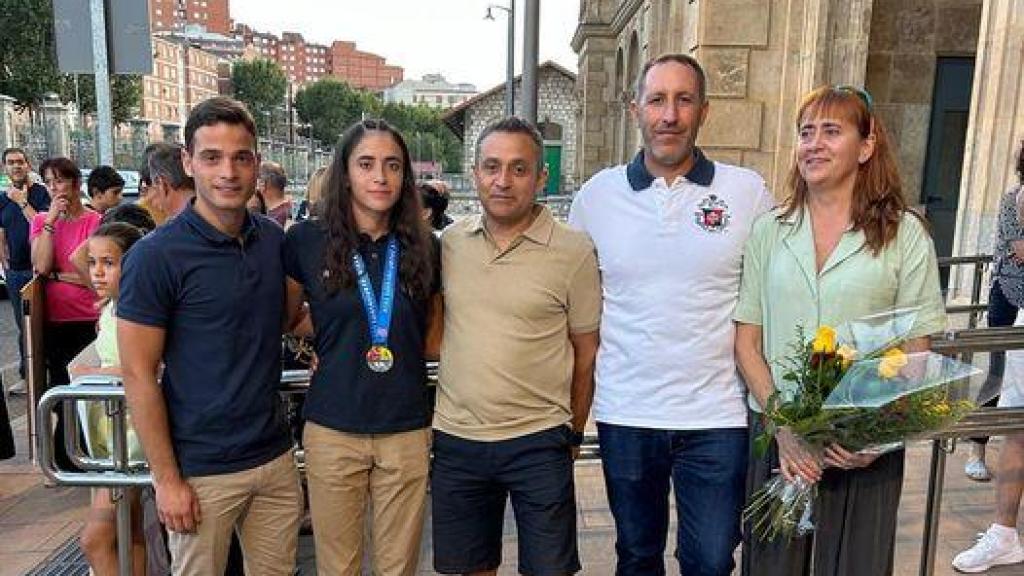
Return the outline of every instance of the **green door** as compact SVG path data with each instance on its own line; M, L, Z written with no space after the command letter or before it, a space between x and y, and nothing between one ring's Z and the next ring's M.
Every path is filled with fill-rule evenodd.
M548 172L547 186L544 192L545 195L556 195L560 193L561 169L561 153L562 149L561 145L544 145L544 159Z

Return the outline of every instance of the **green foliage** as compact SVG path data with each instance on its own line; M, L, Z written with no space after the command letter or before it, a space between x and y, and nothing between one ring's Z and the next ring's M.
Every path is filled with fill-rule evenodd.
M324 78L298 91L295 97L295 110L302 121L312 125L312 138L331 146L335 145L347 127L360 120L365 112L367 116L375 116L380 102L372 94L354 89L346 83L333 78Z
M267 59L258 59L250 61L240 61L235 63L232 70L232 80L234 91L234 97L245 104L253 115L260 133L266 132L270 118L278 107L283 106L287 87L287 78L277 63Z
M134 117L138 116L142 93L142 80L140 75L112 75L111 80L111 100L113 123L118 124L123 123ZM96 111L96 104L94 75L79 75L78 95L80 99L79 107L82 113L93 115ZM69 75L62 86L61 97L63 101L73 101L75 97L74 75Z
M364 116L383 118L403 135L413 160L440 160L447 171L458 170L461 165L462 145L443 124L440 111L424 106L412 106L394 103L384 103L374 94L353 88L346 83L333 78L325 78L302 89L295 95L295 109L301 121L312 124L312 138L334 146L346 129Z
M41 104L44 93L60 91L63 80L57 67L53 26L52 2L48 0L3 0L0 4L0 76L0 93L13 97L20 108Z

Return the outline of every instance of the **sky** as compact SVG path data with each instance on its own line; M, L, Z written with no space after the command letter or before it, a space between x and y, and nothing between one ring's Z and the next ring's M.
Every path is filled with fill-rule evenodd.
M358 49L375 53L386 58L388 63L404 67L406 79L418 79L427 73L442 73L449 82L470 82L481 92L504 82L506 72L507 22L505 12L494 9L494 21L484 19L490 1L479 0L230 0L231 15L235 22L247 24L258 30L280 35L282 31L299 32L308 41L329 45L332 40L355 41ZM539 61L552 60L575 73L577 67L577 57L569 45L577 23L579 0L541 0L541 18L539 48ZM523 15L526 0L516 0L516 74L521 73ZM508 0L497 0L497 4L508 6Z

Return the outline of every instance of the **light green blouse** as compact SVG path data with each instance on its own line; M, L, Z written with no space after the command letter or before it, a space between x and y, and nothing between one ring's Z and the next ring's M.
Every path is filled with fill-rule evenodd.
M865 244L863 231L846 231L820 272L816 273L814 242L810 214L803 210L784 220L779 219L779 208L760 216L746 242L740 297L732 318L737 322L762 326L764 356L770 365L776 389L785 390L787 385L781 377L784 370L775 362L790 353L797 327L802 325L809 339L820 324L839 328L844 322L899 308L920 307L908 339L945 331L946 319L933 241L924 225L913 214L905 213L895 238L876 257ZM747 394L750 409L761 412L752 394Z
M101 312L98 322L98 333L95 343L97 353L102 367L109 367L120 366L120 362L117 344L116 333L116 322L115 303L112 301L105 305Z

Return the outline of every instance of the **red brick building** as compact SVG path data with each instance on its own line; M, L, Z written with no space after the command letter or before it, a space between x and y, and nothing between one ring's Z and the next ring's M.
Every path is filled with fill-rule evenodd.
M192 24L203 26L208 31L226 35L230 34L231 30L230 11L230 0L149 0L152 31L179 30L187 24Z
M375 91L381 91L394 85L403 80L404 72L403 68L387 64L385 59L378 55L358 50L354 42L333 41L330 51L330 75L347 82L354 87Z

